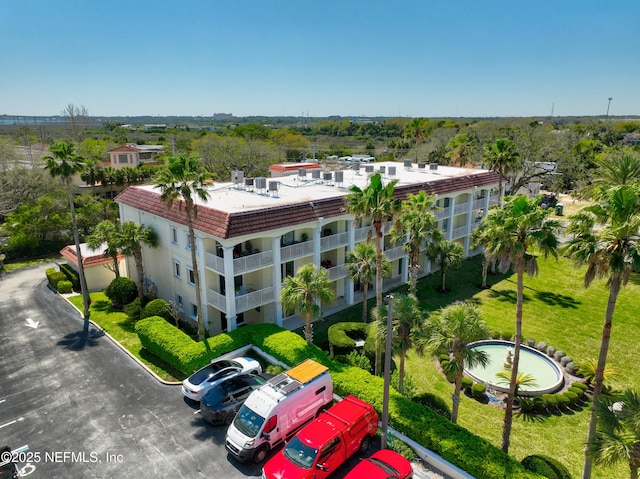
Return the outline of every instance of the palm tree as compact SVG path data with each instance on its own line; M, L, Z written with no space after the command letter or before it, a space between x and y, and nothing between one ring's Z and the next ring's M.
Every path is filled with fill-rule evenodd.
M114 272L116 278L120 278L119 263L118 259L120 244L119 229L119 224L108 220L104 220L97 225L92 233L86 239L87 244L90 248L95 250L105 243L106 247L102 254L112 260L112 265L108 268Z
M329 304L333 303L335 299L335 294L328 276L327 270L323 268L319 268L312 264L306 264L297 271L295 276L288 276L284 279L280 297L285 311L295 311L305 316L305 338L308 344L313 344L313 330L312 321L321 316L321 303Z
M83 158L76 154L74 144L61 141L48 148L54 155L45 157L46 163L46 168L53 178L60 177L68 193L76 255L78 263L78 271L83 302L83 308L85 323L85 329L88 328L88 322L90 315L90 301L81 253L78 227L75 210L72 179L74 175L80 173L84 167L84 162Z
M345 196L345 211L353 215L355 225L363 218L370 220L375 232L376 262L376 307L380 308L382 304L383 249L382 242L384 226L390 221L395 220L401 211L401 200L394 198L395 186L398 180L393 180L384 186L379 171L370 177L369 185L362 189L355 185L350 188L350 193ZM376 357L375 374L379 376L381 368L381 344L378 340L376 348ZM370 240L371 232L370 231L367 240Z
M208 201L209 194L205 187L206 176L204 172L201 160L196 156L188 156L181 155L168 158L165 166L160 169L155 179L156 186L161 192L160 200L167 203L168 208L171 208L174 202L178 202L180 211L184 208L188 229L194 280L196 294L198 334L200 342L205 339L205 332L202 311L201 288L195 239L194 222L197 217L197 200Z
M617 300L621 288L626 285L634 268L640 267L640 189L635 183L601 189L596 195L596 203L584 208L575 215L570 216L569 234L574 235L567 247L566 254L578 265L586 264L587 268L584 279L584 286L589 287L595 278L606 278L609 295L601 339L600 349L593 387L594 401L601 395L611 334L612 323ZM588 429L587 444L595 439L597 418L596 411L592 406ZM585 453L582 479L588 479L591 475L591 456ZM593 230L596 224L600 225L601 229Z
M508 452L513 415L513 406L515 395L522 334L522 321L524 278L525 271L530 276L536 275L538 271L537 257L533 254L535 250L543 254L545 258L551 255L557 259L558 240L556 233L561 226L557 221L547 219L550 211L540 208L540 198L532 199L524 196L506 198L504 207L487 216L483 220L486 238L485 249L489 258L496 258L499 270L504 273L512 268L517 276L516 315L516 328L512 372L506 404L501 447L504 452Z
M477 141L475 137L467 133L460 133L451 138L446 147L448 151L445 155L451 162L454 165L463 167L469 164L469 163L474 164L475 162L473 157L477 149Z
M487 283L487 279L489 267L494 261L494 259L489 257L489 254L486 245L489 239L487 235L488 223L483 222L473 231L470 237L471 249L474 250L481 247L482 249L482 273L481 288L484 289L488 288Z
M533 375L521 372L517 373L516 381L515 396L518 397L520 396L520 392L522 387L536 387L537 385L536 379ZM500 380L499 382L504 385L509 386L511 380L512 372L513 371L506 370L496 373L496 375Z
M365 241L356 245L354 251L348 253L346 258L345 265L351 280L355 281L359 281L363 292L363 302L362 321L367 322L368 288L375 281L376 273L376 261L377 257L375 247L370 241ZM386 256L383 256L383 277L386 277L391 271L391 265Z
M640 466L640 394L636 391L628 389L621 393L601 397L594 401L594 407L599 420L599 427L593 439L587 443L587 453L597 464L612 466L620 462L627 462L629 467L630 479L638 479L638 470Z
M597 169L593 176L592 184L587 190L587 196L592 196L598 192L598 190L612 186L618 186L640 181L640 157L629 152L617 157L605 157L596 159Z
M516 150L516 145L510 140L503 138L499 138L493 143L486 146L483 159L490 169L499 173L499 189L500 207L504 206L502 183L506 173L512 170L518 162L519 154Z
M85 163L84 169L81 175L81 179L87 184L92 186L92 191L95 197L95 186L100 180L102 171L102 167L100 161L96 160L87 160Z
M157 247L159 243L158 235L151 227L131 221L126 221L121 225L120 232L120 246L122 253L126 256L132 256L135 263L138 282L138 294L141 301L144 297L144 268L142 252L142 246L145 245L151 248Z
M405 138L409 139L414 141L415 145L415 161L418 162L418 152L419 146L422 141L428 134L430 129L429 120L426 118L414 118L411 122L406 125L404 129L404 134Z
M418 194L409 194L406 200L402 201L402 208L397 224L391 230L392 241L396 243L401 242L403 249L409 256L409 294L417 294L417 279L420 266L420 251L423 244L427 241L438 242L443 239L443 234L437 227L437 220L433 212L435 198L421 190Z
M428 333L426 340L420 343L420 348L426 348L435 354L449 354L450 358L445 374L455 377L454 393L452 395L452 408L451 421L456 423L458 415L462 380L465 364L472 367L478 365L485 366L490 360L485 352L475 349L469 349L468 345L473 342L485 339L489 336L489 330L482 318L479 309L471 303L457 301L446 307L431 314L428 319L426 328Z
M432 243L429 243L428 252L429 257L437 261L440 266L440 276L441 280L439 290L441 292L447 292L446 287L446 274L449 268L457 268L462 264L465 258L465 254L464 247L458 242L451 240L443 240Z
M113 191L114 182L116 182L117 170L110 166L106 166L108 167L103 168L101 174L101 178L104 185L108 184L110 191L110 197L112 200L114 196Z

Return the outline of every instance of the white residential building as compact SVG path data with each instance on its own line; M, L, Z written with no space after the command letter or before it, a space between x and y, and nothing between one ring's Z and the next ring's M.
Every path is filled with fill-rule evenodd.
M356 225L352 216L344 212L344 198L352 184L364 189L372 172L380 172L385 183L397 179L396 196L403 199L422 190L435 196L438 209L435 214L446 237L462 243L467 255L471 255L469 237L475 226L497 199L498 175L487 170L447 167L407 162L386 162L364 165L358 170L330 171L300 169L296 175L273 178L246 178L239 172L234 172L232 183L219 183L209 187L210 198L205 202L198 201L198 211L195 223L197 258L200 273L203 304L196 304L191 255L184 211L175 203L170 210L160 199L160 192L153 185L129 187L117 197L122 221L134 221L152 227L160 237L159 248L144 250L146 282L153 285L158 297L176 301L186 318L195 319L198 309L202 310L206 328L212 335L250 323L270 322L286 326L289 318L285 318L279 297L283 278L294 274L301 265L312 263L326 267L335 289L338 307L346 307L362 299L347 274L344 257L358 243L366 240L370 226L362 221ZM384 240L385 253L392 265L392 277L385 279L385 289L408 281L407 257L400 245L394 244L386 234ZM429 274L431 266L423 250L420 275Z

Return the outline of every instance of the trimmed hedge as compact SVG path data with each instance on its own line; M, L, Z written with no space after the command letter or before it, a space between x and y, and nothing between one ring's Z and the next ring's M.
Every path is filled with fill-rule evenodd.
M59 264L60 271L64 273L66 277L72 284L74 290L79 291L81 290L79 275L66 263L61 263L63 264Z
M56 290L58 289L58 283L61 281L65 281L66 277L64 273L60 271L58 271L53 268L47 268L45 272L47 277L48 281L52 288Z
M158 298L151 301L144 306L140 315L140 319L143 319L154 316L159 316L163 318L168 321L172 321L172 318L168 303L166 300Z
M355 342L356 338L366 339L369 328L368 324L361 322L340 322L333 325L328 328L328 338L331 354L346 354L355 348Z
M64 294L71 293L73 290L73 286L71 282L72 281L62 280L57 283L57 289L59 293Z
M293 366L310 357L330 368L335 392L340 395L352 394L373 405L378 412L382 411L383 378L375 376L359 368L332 361L325 352L313 345L308 345L301 336L273 324L252 324L227 333L217 335L202 342L194 342L186 335L160 317L152 317L137 322L136 328L142 344L148 351L187 374L201 367L215 357L248 344L252 344L286 364ZM522 479L541 479L541 475L528 471L517 461L487 441L446 419L427 407L416 403L391 388L389 404L390 424L399 431L476 477L487 479L517 478Z
M541 475L549 479L572 479L568 471L565 466L556 460L547 456L537 455L532 455L525 457L522 461L522 465L529 470Z

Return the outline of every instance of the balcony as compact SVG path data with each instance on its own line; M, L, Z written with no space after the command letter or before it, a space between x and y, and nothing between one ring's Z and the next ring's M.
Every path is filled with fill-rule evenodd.
M211 253L206 252L205 257L205 263L206 267L221 274L224 274L224 262L223 258Z
M366 241L369 231L373 231L371 226L366 226L368 227L359 228L355 230L355 243L359 243L365 241Z
M313 241L305 241L307 242L298 243L286 246L281 247L281 262L289 261L306 256L312 255L314 251Z
M339 247L348 245L348 233L344 232L340 233L323 237L322 237L320 241L321 251L325 251L334 249Z
M467 227L465 226L460 226L462 227L455 228L453 229L451 238L449 239L455 239L465 237L467 233Z
M385 250L384 253L389 261L393 261L398 259L406 255L406 254L403 250L402 246L398 246L400 247L397 247Z
M256 253L245 256L241 256L233 260L234 268L234 276L245 272L262 268L273 264L273 256L272 251L266 251L261 253Z
M435 211L435 215L437 220L441 220L449 217L451 213L451 207L447 207L442 209Z
M464 202L466 203L456 204L454 210L454 215L458 215L463 214L468 212L469 208L469 202Z
M337 265L327 269L328 277L330 281L335 281L339 279L344 278L347 276L347 272L345 264L340 264L342 265Z
M207 289L207 302L222 312L226 313L226 297L223 295L211 289Z
M257 291L247 292L246 294L236 295L236 313L240 313L274 301L274 287L268 287Z

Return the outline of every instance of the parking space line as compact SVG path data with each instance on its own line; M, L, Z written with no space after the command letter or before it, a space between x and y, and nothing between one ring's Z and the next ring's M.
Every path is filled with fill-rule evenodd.
M11 421L2 425L0 425L0 429L1 429L8 426L12 425L16 423L25 420L23 419L25 418L21 417L16 420Z

